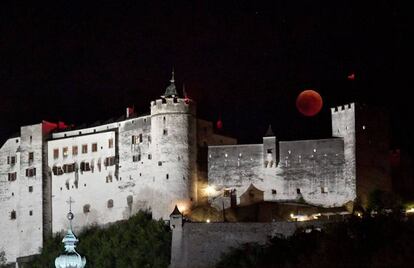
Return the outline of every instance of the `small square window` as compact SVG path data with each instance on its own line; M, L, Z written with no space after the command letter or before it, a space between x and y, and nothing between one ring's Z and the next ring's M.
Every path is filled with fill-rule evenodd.
M158 166L162 166L162 162L160 161L158 161Z
M272 149L267 149L267 153L270 154L272 154Z
M296 190L297 194L301 194L301 191L298 187Z
M163 135L168 135L168 130L166 129L163 130Z
M12 210L14 211L11 211L10 215L10 219L14 220L15 218L16 220L16 211Z
M72 154L73 156L78 155L78 146L72 146Z
M60 158L59 157L59 149L54 149L53 151L53 155L54 159Z
M90 211L90 206L91 205L87 204L83 206L83 212L85 213L89 213Z
M151 154L148 154L148 159L151 160L152 158Z
M92 146L92 152L97 152L97 147L98 149L97 143L93 143Z
M277 193L278 192L274 189L272 189L272 195L276 195Z
M34 153L33 152L29 152L28 158L29 162L33 162L34 158Z
M68 147L64 147L62 151L62 154L65 159L68 155Z
M88 152L88 148L87 144L83 144L85 145L82 145L82 154L86 154Z
M33 215L33 211L31 209L29 212L30 217L31 216Z
M110 138L108 141L108 148L113 148L113 138Z
M326 187L321 187L321 193L328 193L328 188Z
M166 179L169 179L169 174L166 174Z
M114 203L112 199L108 200L107 204L107 208L112 208L114 205Z
M29 186L29 188L28 186L29 192L33 192L33 186Z

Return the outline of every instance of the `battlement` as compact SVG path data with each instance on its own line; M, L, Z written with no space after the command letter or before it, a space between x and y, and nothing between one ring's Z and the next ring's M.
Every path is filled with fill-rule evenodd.
M355 103L351 103L349 104L341 105L336 107L332 107L331 110L331 114L333 114L343 112L349 110L354 110L355 108Z
M175 97L173 98L164 98L158 99L154 101L151 101L151 114L158 113L176 113L174 112L183 113L190 113L195 114L195 104L194 100Z

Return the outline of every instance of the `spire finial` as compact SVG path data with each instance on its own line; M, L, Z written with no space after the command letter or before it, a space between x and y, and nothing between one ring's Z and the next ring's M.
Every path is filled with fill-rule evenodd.
M271 126L271 125L270 123L267 131L265 135L265 137L271 137L275 136Z
M171 83L166 89L166 90L163 96L161 97L174 97L178 96L175 85L174 68L172 70L172 76L170 81Z
M70 230L72 230L72 221L74 217L73 213L72 212L71 207L72 203L76 202L70 197L72 196L70 196L68 201L66 201L69 205L69 214L68 212L67 217L70 223Z
M176 82L175 81L174 76L174 66L172 69L172 77L170 81L172 83Z

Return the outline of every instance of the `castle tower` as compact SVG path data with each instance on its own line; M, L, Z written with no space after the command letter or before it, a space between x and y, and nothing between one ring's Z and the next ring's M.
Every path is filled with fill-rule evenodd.
M191 205L197 201L196 176L196 157L197 153L196 136L196 112L195 105L192 100L179 98L175 85L174 74L173 71L170 85L166 89L164 94L161 98L151 102L151 132L152 140L151 144L152 160L154 164L154 175L153 179L157 186L154 190L154 204L152 205L153 219L161 218L168 219L171 211L176 203L181 211L184 212L189 209Z
M271 125L269 125L268 129L264 137L263 138L263 152L264 166L265 168L270 167L275 167L277 166L279 161L278 156L278 150L277 146L276 137L272 130Z
M345 165L344 174L345 184L350 192L348 193L352 199L356 199L356 141L355 128L356 124L355 115L355 105L356 104L352 103L347 105L331 108L332 132L332 137L338 137L343 138L344 142L344 153Z

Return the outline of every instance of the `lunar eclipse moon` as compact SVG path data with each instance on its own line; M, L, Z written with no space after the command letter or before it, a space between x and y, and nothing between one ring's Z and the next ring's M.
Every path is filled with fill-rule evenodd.
M313 90L309 89L302 91L298 96L296 100L296 106L300 113L306 116L314 116L320 112L321 108L322 108L323 102L322 98L319 93Z

